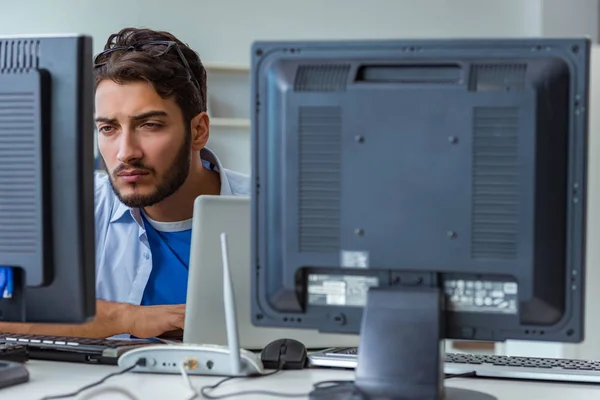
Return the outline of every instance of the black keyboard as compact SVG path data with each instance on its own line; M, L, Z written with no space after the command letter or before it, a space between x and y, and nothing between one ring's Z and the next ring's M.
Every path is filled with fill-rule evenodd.
M446 353L444 368L445 374L462 374L473 372L476 376L498 378L526 379L539 380L600 383L600 360L561 359L534 357L520 357L496 355L487 355L452 353ZM333 348L322 351L312 353L308 355L309 365L317 367L348 368L355 369L357 364L357 348Z
M18 344L26 346L31 359L39 359L59 361L79 362L116 365L119 357L125 352L134 348L156 344L157 342L141 339L129 339L125 340L111 339L102 339L56 336L32 335L19 335L2 333L0 336L0 344Z

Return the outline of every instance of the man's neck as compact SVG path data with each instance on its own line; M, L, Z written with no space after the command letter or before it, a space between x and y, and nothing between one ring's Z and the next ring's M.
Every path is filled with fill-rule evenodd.
M144 208L145 214L154 221L163 222L175 222L187 220L193 217L193 208L195 199L201 195L220 195L221 185L220 177L218 172L206 169L201 163L193 167L185 182L175 193L154 206Z

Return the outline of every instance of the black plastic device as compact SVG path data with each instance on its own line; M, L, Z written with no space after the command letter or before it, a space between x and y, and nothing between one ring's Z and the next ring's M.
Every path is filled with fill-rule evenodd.
M0 321L15 322L81 323L90 320L95 314L94 169L92 47L92 38L84 35L56 35L52 36L0 36L0 266L13 268L13 295L0 299Z

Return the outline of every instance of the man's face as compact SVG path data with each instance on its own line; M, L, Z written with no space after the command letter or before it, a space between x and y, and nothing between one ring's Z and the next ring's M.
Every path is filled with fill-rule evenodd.
M178 190L185 181L190 170L191 154L191 140L190 127L185 125L181 111L174 99L162 99L150 84L145 82L134 82L123 84L118 84L110 80L104 80L97 87L95 98L95 115L98 134L98 147L108 171L112 188L122 203L130 207L148 207L158 203Z

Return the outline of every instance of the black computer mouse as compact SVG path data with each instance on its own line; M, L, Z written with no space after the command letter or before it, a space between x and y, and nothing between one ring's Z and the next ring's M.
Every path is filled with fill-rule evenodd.
M307 359L307 351L304 345L298 341L293 339L279 339L268 344L261 353L261 358L264 368L277 370L282 369L302 369L305 367Z

